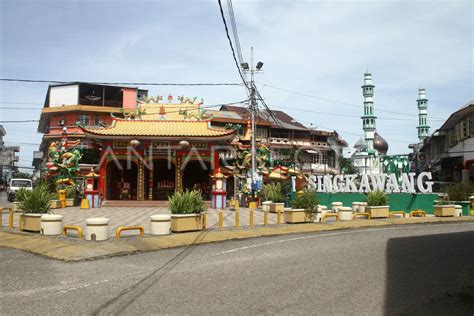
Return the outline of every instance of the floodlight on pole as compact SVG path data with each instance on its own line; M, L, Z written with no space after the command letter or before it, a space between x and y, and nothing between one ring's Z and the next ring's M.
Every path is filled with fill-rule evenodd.
M248 69L249 71L249 64L247 63L241 63L241 65L242 69L247 71Z
M263 66L263 62L259 61L256 66L257 71L258 70L262 70L261 69Z

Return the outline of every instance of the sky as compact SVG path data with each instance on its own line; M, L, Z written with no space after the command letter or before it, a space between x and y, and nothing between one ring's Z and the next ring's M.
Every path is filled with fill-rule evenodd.
M257 86L270 108L284 111L309 127L325 130L336 130L349 144L345 154L353 153L353 145L363 134L362 128L363 98L362 93L363 75L367 70L372 73L375 86L375 108L377 131L389 142L389 154L405 154L409 152L408 145L417 142L417 106L418 88L425 87L428 100L428 123L433 133L455 111L474 98L473 1L269 1L234 1L233 6L244 59L250 63L250 47L254 47L255 62L263 61L262 72L256 75ZM0 0L0 77L68 81L192 83L239 83L240 79L229 48L217 1L139 1L85 0L81 1L41 0ZM0 82L0 120L37 120L44 103L48 84ZM205 87L174 87L140 86L149 90L149 95L181 95L203 97L205 105L242 101L248 98L243 86ZM37 123L2 123L6 131L6 145L20 144L20 166L31 166L32 152L37 149L43 135L37 132ZM223 0L225 13L227 1Z

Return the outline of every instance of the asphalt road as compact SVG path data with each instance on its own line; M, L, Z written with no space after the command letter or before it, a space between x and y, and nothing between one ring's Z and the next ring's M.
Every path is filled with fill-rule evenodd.
M0 248L0 269L1 273L0 294L0 314L58 314L258 314L314 314L323 315L346 314L368 315L393 314L435 314L474 315L474 223L456 223L377 228L261 238L195 246L87 262L69 263L55 261L19 251Z

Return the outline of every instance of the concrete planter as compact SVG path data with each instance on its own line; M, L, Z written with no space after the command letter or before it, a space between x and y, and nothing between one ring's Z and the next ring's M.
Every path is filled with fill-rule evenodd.
M61 201L59 200L50 200L50 205L51 209L56 209L61 208Z
M171 234L171 215L161 214L157 215L152 215L150 218L150 234L153 235L167 235Z
M106 218L91 218L86 220L85 239L91 241L101 241L108 240L109 236L109 220Z
M74 200L74 198L69 198L67 199L66 200L66 207L71 207L75 206L74 203L75 205Z
M202 230L202 218L201 214L171 214L171 232L184 232L197 231Z
M262 211L266 212L264 211L270 212L270 206L272 203L272 201L266 201L262 202Z
M388 218L389 216L389 206L366 206L365 209L365 211L369 213L371 218Z
M42 214L27 213L25 214L20 215L19 220L19 229L22 231L36 232L40 232L41 230L41 218Z
M41 217L41 233L48 236L61 235L63 228L63 217L62 215L50 214L43 214Z
M284 207L284 203L271 203L270 206L270 212L275 213L277 213L279 209L281 213L283 213Z
M312 220L310 214L304 209L285 209L284 215L284 219L286 223L301 223L312 222Z
M455 213L455 205L435 205L434 209L435 208L434 212L435 216L440 217L453 217Z
M342 221L351 221L352 219L352 208L350 207L340 207L338 208L338 212L339 220Z

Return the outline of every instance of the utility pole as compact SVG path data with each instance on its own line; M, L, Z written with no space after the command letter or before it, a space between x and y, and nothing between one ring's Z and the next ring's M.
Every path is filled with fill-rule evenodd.
M251 112L251 121L252 127L251 142L252 164L251 168L252 168L251 172L252 184L252 195L254 194L254 190L256 181L256 142L255 138L256 130L256 121L255 123L256 116L257 106L255 90L254 75L255 74L253 56L253 47L251 47L251 88L250 92Z
M258 106L256 98L256 91L254 78L256 72L261 71L263 64L262 62L258 62L255 67L254 62L253 46L251 49L251 61L250 66L246 63L242 63L241 66L246 73L250 72L251 77L250 81L249 90L250 105L249 109L251 114L251 128L252 132L251 137L251 153L252 157L251 164L251 184L252 196L255 192L254 191L256 184L257 171L256 170L256 139L255 139L257 127L256 122L256 118L258 110Z

